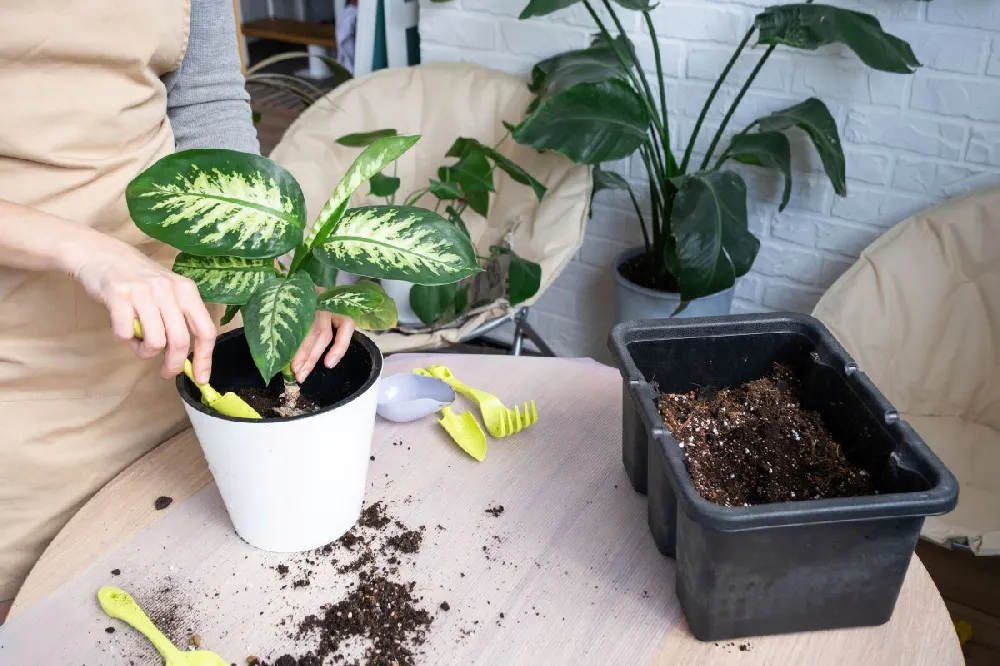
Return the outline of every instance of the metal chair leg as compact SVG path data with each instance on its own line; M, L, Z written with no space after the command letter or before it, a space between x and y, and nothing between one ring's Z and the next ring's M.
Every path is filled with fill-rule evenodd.
M521 308L515 315L515 326L514 339L512 344L511 355L520 356L523 350L523 343L525 338L531 341L539 350L542 355L552 357L556 356L555 352L544 341L527 320L529 312L529 308Z

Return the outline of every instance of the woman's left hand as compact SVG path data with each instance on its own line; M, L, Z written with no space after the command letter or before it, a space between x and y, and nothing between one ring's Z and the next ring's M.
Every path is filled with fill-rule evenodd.
M329 346L329 350L324 357L324 365L328 368L333 368L347 351L355 328L355 323L351 318L322 311L317 311L312 327L292 361L291 368L298 382L303 383ZM331 347L330 341L335 342Z

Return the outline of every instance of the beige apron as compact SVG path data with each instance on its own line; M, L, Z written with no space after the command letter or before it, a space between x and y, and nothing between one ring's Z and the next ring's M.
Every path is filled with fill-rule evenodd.
M159 77L181 65L189 33L190 0L7 0L0 7L0 198L62 216L119 238L166 263L175 253L143 236L129 220L123 194L127 183L149 164L174 150L174 139L166 117L166 91ZM123 468L186 425L173 385L159 377L160 361L139 362L128 347L113 340L108 312L69 278L56 274L29 273L0 268L0 600L11 598L44 548L82 503Z

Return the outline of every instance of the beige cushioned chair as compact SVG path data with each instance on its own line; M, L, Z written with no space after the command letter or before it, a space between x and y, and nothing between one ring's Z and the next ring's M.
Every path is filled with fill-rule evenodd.
M910 218L884 234L863 252L859 260L829 289L814 310L866 372L958 478L960 485L959 505L951 514L927 519L922 537L938 544L983 555L1000 555L1000 187L960 197Z
M532 98L524 81L500 72L468 64L438 63L406 68L382 70L346 83L312 105L292 125L269 157L291 170L303 188L309 217L316 215L360 149L341 146L335 140L344 135L388 128L423 138L399 160L396 175L401 181L397 202L435 178L439 166L453 162L444 155L456 138L466 135L493 147L507 134L502 122L517 124ZM555 279L582 244L592 187L589 167L579 166L556 154L542 154L507 137L497 149L547 186L546 196L539 203L530 187L518 184L498 170L487 220L468 210L463 219L481 256L508 234L512 248L521 256L542 265L542 284L537 296L519 307L530 306ZM517 312L499 298L444 329L382 332L371 336L385 353L433 348L467 339L492 323L515 318ZM365 185L352 198L352 206L385 202L371 198ZM435 200L428 195L417 204L433 207Z

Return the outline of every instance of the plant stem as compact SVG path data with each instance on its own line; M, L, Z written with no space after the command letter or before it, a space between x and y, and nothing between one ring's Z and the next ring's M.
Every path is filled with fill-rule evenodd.
M722 121L722 123L714 136L701 164L700 169L705 169L709 163L712 155L732 117L739 106L754 81L768 59L775 49L777 45L770 45L762 56L737 95Z
M653 97L641 65L633 52L629 54L633 66L627 62L615 43L609 31L596 12L590 0L584 0L583 4L599 29L602 35L620 62L629 78L631 84L642 101L650 117L654 129L662 144L665 135L665 131L660 122L659 115L656 110L653 101ZM625 36L625 32L615 12L610 6L608 0L604 0L622 36ZM644 95L639 92L640 80L633 71L634 66L641 78L646 94Z
M680 169L682 173L686 173L696 141L708 112L719 92L721 87L755 32L755 26L751 26L715 83L699 115L683 157Z
M659 184L652 176L649 180L649 188L652 218L652 246L651 250L655 251L660 244L662 235L663 234L661 213L664 212L660 209L661 203L661 194L659 190ZM640 149L642 158L651 176L653 175L650 164L652 157L649 145L649 141Z
M423 196L430 191L430 187L426 187L418 190L414 192L404 201L403 205L408 206L412 205Z
M289 363L281 371L283 380L286 386L289 385L294 385L298 383Z
M665 134L663 138L664 144L669 160L666 166L668 176L674 175L677 170L677 166L670 143L669 115L666 98L665 79L663 71L661 51L654 25L649 12L643 12L646 25L653 43L656 71L658 78L663 129Z

